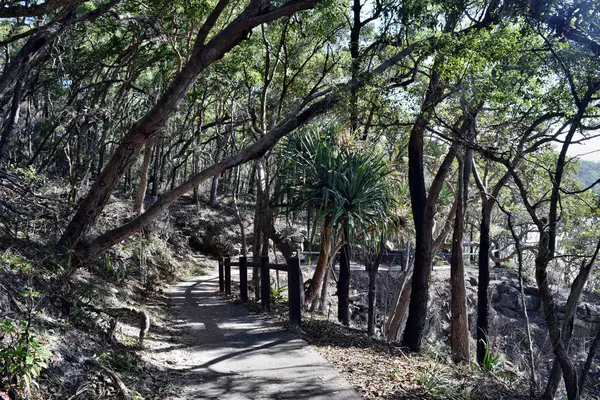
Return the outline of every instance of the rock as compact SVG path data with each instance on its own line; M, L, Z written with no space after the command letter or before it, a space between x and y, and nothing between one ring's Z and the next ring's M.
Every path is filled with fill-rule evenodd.
M300 234L296 234L298 235L291 236L290 240L291 238L292 243L299 244L305 243L304 242L304 237Z
M518 310L519 303L518 299L519 298L507 293L504 293L499 296L498 303L498 305L503 308L507 308L513 310Z
M533 287L524 287L523 292L527 295L535 296L539 297L539 292L537 288Z
M566 301L557 301L556 304L555 308L557 312L564 314L565 313L567 308Z
M528 311L538 311L541 306L541 299L539 296L535 295L526 295L525 297L525 301L526 307Z

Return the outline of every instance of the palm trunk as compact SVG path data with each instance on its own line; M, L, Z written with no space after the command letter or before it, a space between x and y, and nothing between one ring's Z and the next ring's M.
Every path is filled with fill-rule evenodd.
M329 264L328 262L329 250L331 246L331 228L329 225L329 218L326 217L323 222L319 258L309 287L305 297L305 303L310 306L318 294L321 287Z

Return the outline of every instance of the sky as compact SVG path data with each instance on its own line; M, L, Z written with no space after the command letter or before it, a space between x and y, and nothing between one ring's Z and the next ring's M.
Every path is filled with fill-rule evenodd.
M585 144L574 144L570 145L568 153L569 156L577 156L583 160L600 162L600 137L596 137L585 141Z

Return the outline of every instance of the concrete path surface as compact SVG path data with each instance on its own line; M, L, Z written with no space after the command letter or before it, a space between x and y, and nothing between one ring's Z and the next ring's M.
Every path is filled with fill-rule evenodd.
M182 399L345 399L352 400L361 398L325 359L307 347L307 343L294 334L273 323L255 317L241 307L233 305L218 296L218 278L210 275L175 285L168 293L178 320L177 335L172 335L169 346L152 350L154 360L158 358L180 373L183 382L173 384L182 389L177 398Z

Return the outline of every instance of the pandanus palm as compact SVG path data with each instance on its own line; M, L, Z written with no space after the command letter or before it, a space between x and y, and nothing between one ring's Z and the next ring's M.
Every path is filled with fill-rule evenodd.
M279 198L283 201L286 211L293 215L309 207L317 212L315 217L321 228L321 233L319 257L315 271L306 295L306 301L309 305L316 298L327 272L331 255L343 245L341 270L338 291L340 298L340 307L338 315L343 322L348 322L348 304L347 299L349 279L349 248L351 240L358 234L364 234L386 220L392 200L388 176L390 171L375 152L337 144L335 127L331 127L321 133L313 131L292 136L287 140L282 153L282 166L279 176Z

